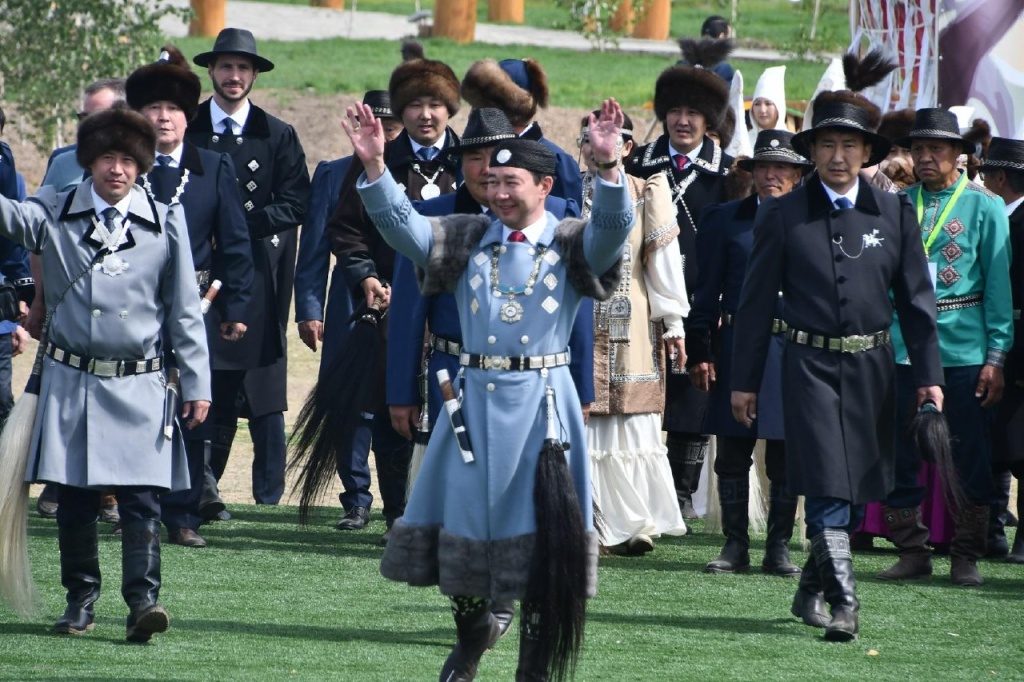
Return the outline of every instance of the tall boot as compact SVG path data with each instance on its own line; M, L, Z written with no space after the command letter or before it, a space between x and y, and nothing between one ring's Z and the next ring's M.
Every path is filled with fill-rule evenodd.
M450 596L457 634L456 644L446 661L439 676L439 682L468 682L475 679L480 661L484 653L495 644L501 634L501 625L489 609L487 600L473 597Z
M796 496L790 495L783 484L772 483L770 487L770 502L767 523L767 535L765 553L762 563L762 572L767 574L788 577L799 577L802 570L790 561L789 550L789 543L792 537L798 502Z
M808 626L819 628L826 628L829 623L829 617L826 610L821 577L815 558L812 553L808 558L801 572L799 584L791 608L791 613L802 620Z
M154 519L128 521L123 524L122 543L122 595L130 611L127 621L126 638L128 642L141 643L149 641L153 634L166 631L169 625L169 615L166 609L157 601L161 584L160 563L160 522Z
M749 550L748 516L749 484L748 477L727 477L719 476L719 492L723 531L727 541L718 557L706 565L704 571L708 573L740 573L748 571L750 565Z
M67 590L67 607L61 619L56 622L54 629L56 633L80 635L94 628L94 615L93 604L99 599L101 579L98 550L97 522L92 523L72 527L58 526L62 586Z
M204 441L203 445L204 451L204 475L203 486L198 509L200 516L206 521L217 520L220 514L225 511L226 506L219 494L218 481L211 467L212 447L211 441Z
M541 650L543 642L539 614L530 612L524 609L520 623L520 641L518 663L515 678L515 682L546 682L548 678L548 670L544 665Z
M681 514L686 521L698 518L692 504L692 497L699 485L701 471L705 460L708 448L708 438L699 435L674 433L670 432L666 440L667 454L675 486Z
M931 550L926 544L929 537L929 529L922 523L920 507L908 508L896 508L883 505L883 515L893 543L897 546L899 553L899 561L893 566L877 575L878 580L905 580L929 577L933 573Z
M859 602L855 593L856 582L854 575L848 534L845 530L833 529L826 529L812 539L811 552L817 562L822 581L825 599L831 607L831 620L825 630L825 638L830 641L843 642L855 640L859 632Z
M981 586L984 581L977 568L977 560L985 555L990 506L984 505L957 510L955 521L955 533L950 545L951 567L951 583L960 586Z
M1019 564L1024 564L1024 526L1018 526L1015 532L1015 537L1012 549L1006 560L1010 563ZM1017 508L1017 515L1019 519L1024 515L1024 490L1018 491Z
M515 613L515 602L512 600L492 600L490 603L490 611L497 621L500 628L500 637L504 637L509 630L514 619Z
M987 531L987 550L985 556L999 558L1007 556L1009 552L1009 547L1005 532L1006 521L1009 515L1008 506L1012 476L1009 470L994 473L996 493L991 506Z

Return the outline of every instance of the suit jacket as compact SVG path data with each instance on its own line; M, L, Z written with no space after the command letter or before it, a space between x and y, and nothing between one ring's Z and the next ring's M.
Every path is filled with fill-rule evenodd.
M1024 205L1020 205L1009 217L1009 222L1012 257L1010 269L1010 280L1014 314L1014 344L1007 355L1004 367L1005 388L1003 398L997 406L995 423L993 427L993 462L997 464L1017 463L1024 459L1024 450L1019 446L1024 440L1024 325L1020 318L1020 311L1024 301Z
M861 179L854 209L835 211L820 181L814 179L787 195L761 203L755 222L753 245L736 316L731 391L757 392L761 388L777 293L783 291L788 328L833 338L877 333L888 329L892 321L890 290L906 336L916 386L943 385L937 333L935 299L915 212L906 196L881 192ZM782 379L786 399L785 426L787 457L787 486L792 494L835 498L860 503L883 499L894 487L895 402L893 345L850 354L788 342L784 351Z

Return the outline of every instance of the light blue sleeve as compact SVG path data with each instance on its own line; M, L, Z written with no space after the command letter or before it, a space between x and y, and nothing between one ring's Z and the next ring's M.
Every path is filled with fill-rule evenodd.
M407 257L420 267L425 266L433 241L433 229L429 220L415 211L409 199L393 178L387 169L384 174L373 183L368 183L365 172L358 178L356 186L365 208L375 226L387 243L393 248Z
M623 245L634 223L633 207L625 173L620 169L619 185L612 184L596 176L591 218L584 235L584 255L591 271L600 276L609 270L621 255Z

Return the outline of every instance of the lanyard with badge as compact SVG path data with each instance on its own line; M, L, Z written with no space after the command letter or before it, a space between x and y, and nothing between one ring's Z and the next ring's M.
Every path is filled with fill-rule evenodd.
M967 173L962 173L958 181L957 186L949 202L938 217L924 242L924 248L926 256L930 261L930 250L950 215L955 205L967 186ZM916 202L916 208L918 223L922 224L924 213L923 194L924 190L923 185L917 193ZM929 262L929 270L932 277L933 289L937 282L937 267L935 263Z

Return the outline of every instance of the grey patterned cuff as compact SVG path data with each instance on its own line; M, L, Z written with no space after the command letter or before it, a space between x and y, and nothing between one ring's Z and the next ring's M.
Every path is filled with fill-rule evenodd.
M1002 350L994 348L987 348L986 364L1001 369L1004 365L1006 357L1006 352Z

